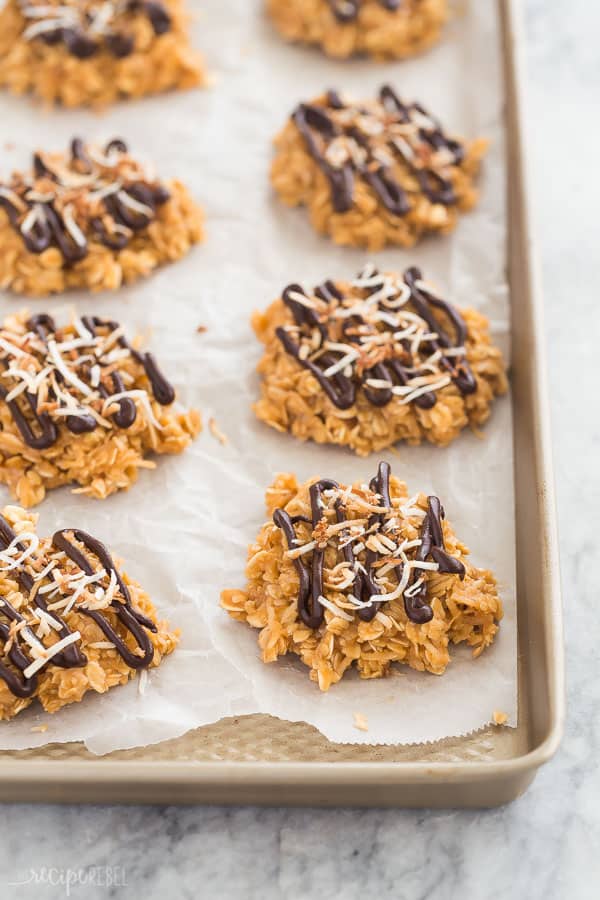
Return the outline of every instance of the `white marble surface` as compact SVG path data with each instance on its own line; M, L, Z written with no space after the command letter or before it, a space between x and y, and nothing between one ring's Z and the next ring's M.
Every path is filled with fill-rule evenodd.
M530 900L597 900L600 890L600 685L597 678L597 584L600 477L597 461L600 439L595 392L600 384L596 335L600 334L598 227L598 100L600 61L597 46L600 12L587 0L527 0L530 123L533 187L545 285L557 480L563 554L569 683L568 733L558 757L541 773L527 795L510 807L489 812L328 811L303 810L4 807L0 856L0 898L60 898L68 894L64 886L8 886L27 877L29 867L120 866L113 876L129 886L72 887L71 896L91 899L108 897L159 898L320 898L361 898L494 900L509 895Z

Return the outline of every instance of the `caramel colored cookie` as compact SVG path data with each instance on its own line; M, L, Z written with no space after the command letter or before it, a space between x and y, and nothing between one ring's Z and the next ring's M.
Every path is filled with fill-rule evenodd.
M320 47L328 55L337 58L368 54L378 60L402 59L422 52L438 41L448 14L448 0L267 0L268 11L276 27L287 40Z
M158 267L181 258L203 237L203 214L180 181L160 181L148 165L133 159L123 141L113 139L104 148L85 144L76 137L67 153L34 153L31 171L15 172L9 180L0 184L0 288L31 296L45 296L72 288L82 288L94 291L115 290L150 274Z
M0 84L16 94L31 93L47 103L59 103L67 107L91 106L102 107L121 99L131 99L175 89L187 89L204 83L206 78L201 57L190 48L182 0L36 0L9 0L0 14Z
M10 719L37 700L46 712L54 713L66 705L80 701L88 691L104 692L159 664L177 646L178 634L170 630L166 622L158 620L154 606L141 587L129 579L101 542L79 529L62 529L49 538L36 534L37 516L13 506L4 508L0 517L0 719Z
M411 247L427 233L447 234L455 228L460 213L470 210L478 199L474 181L487 146L486 140L465 141L449 136L438 122L418 103L406 103L388 86L383 86L375 100L357 101L330 91L311 102L300 104L275 140L276 153L271 170L271 181L282 202L291 207L306 206L315 231L332 238L338 244L379 250L388 244Z
M220 604L234 618L260 630L258 641L265 664L291 652L299 656L323 692L342 679L345 672L355 667L362 679L387 676L394 662L441 676L450 662L450 644L466 643L476 656L493 643L503 611L493 574L470 564L467 547L456 538L437 497L420 494L410 498L405 484L391 476L389 464L382 462L370 484L345 485L328 478L314 479L300 486L293 474L281 474L266 494L267 511L272 520L264 524L248 553L246 590L224 590Z
M60 328L48 314L29 315L26 310L6 320L0 332L0 482L6 483L20 504L30 508L43 500L47 490L76 483L75 492L102 499L117 491L129 488L136 480L140 468L155 468L154 454L178 454L187 448L202 426L197 411L176 411L174 389L162 373L154 356L130 344L118 323L95 317L76 318Z
M299 439L346 446L363 456L403 441L416 445L424 441L446 447L466 426L479 427L488 419L494 398L508 390L502 352L491 344L486 317L471 309L460 310L442 298L433 286L425 281L415 267L403 273L380 273L370 265L353 281L327 281L312 292L292 283L264 313L255 313L252 324L266 351L257 369L262 377L261 396L254 409L258 418L280 431L287 431Z

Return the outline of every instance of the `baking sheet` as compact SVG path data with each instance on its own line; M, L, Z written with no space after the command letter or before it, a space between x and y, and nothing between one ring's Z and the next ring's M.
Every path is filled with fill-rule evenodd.
M194 27L196 45L204 49L216 81L214 90L162 97L115 108L105 115L63 111L42 114L29 102L3 96L0 101L7 145L0 145L0 172L25 163L32 146L63 147L75 132L100 141L119 134L138 152L153 158L162 176L177 176L188 184L207 211L207 241L182 262L115 296L69 296L83 314L98 311L146 333L185 402L199 405L207 421L213 415L230 442L223 448L207 429L190 452L179 458L160 460L156 472L143 472L133 491L99 503L55 491L40 508L42 531L76 524L107 540L183 634L181 648L152 675L142 696L134 683L47 718L28 712L1 729L0 746L13 749L59 741L83 740L94 753L159 741L225 716L259 712L312 723L332 740L370 743L427 741L471 731L489 722L496 708L508 712L510 724L516 724L516 632L511 424L509 399L498 402L483 442L467 434L449 449L405 448L384 455L411 489L438 492L459 535L472 549L474 562L495 569L507 612L496 645L475 663L461 650L443 679L401 670L394 677L373 683L350 678L322 696L300 664L285 661L268 667L259 661L256 632L229 619L217 606L221 587L243 587L246 550L264 519L263 493L277 471L292 470L302 479L319 474L346 480L369 480L379 457L361 461L342 449L301 445L255 421L249 407L259 385L253 370L261 351L248 326L251 310L267 305L290 280L318 283L325 277L348 277L367 261L363 252L337 248L311 232L305 213L281 208L271 195L267 180L271 138L299 99L308 99L330 85L360 96L371 95L382 82L390 81L403 96L420 100L452 130L471 136L484 133L493 140L482 178L482 202L450 238L427 242L415 251L387 251L376 256L378 266L401 269L415 262L459 304L476 306L492 318L495 337L506 345L508 314L505 274L505 197L499 26L494 0L473 0L450 28L444 43L422 59L400 64L338 63L281 43L261 14L261 2L205 0L190 5L204 11ZM358 732L352 723L355 711L368 717L369 732ZM2 297L2 314L17 307L18 300ZM49 726L44 735L30 730L42 721ZM55 313L63 298L47 304Z

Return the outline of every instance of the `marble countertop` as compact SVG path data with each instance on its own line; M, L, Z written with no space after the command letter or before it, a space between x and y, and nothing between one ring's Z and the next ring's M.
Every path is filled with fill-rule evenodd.
M597 606L594 566L600 565L600 547L594 537L600 528L600 478L595 453L600 445L600 426L595 418L599 380L596 335L600 333L600 305L594 285L599 281L598 226L591 195L597 193L598 99L600 64L595 36L600 25L600 12L585 0L526 0L529 79L529 131L535 208L544 279L554 438L566 606L569 685L569 717L566 737L557 758L542 771L527 795L505 809L482 812L444 812L308 810L4 807L0 849L0 896L10 898L108 897L251 898L378 898L493 900L510 894L530 900L596 900L600 875L600 686L594 678L599 646L589 611ZM25 879L33 859L36 865L66 871L74 867L99 867L95 885L8 884Z

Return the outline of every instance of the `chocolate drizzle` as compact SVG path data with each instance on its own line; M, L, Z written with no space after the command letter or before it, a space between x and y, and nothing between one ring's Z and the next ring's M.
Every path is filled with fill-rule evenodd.
M93 238L113 250L119 251L127 245L135 233L148 227L156 216L157 208L169 200L170 194L161 183L145 181L141 167L128 158L128 146L119 139L110 141L99 155L86 147L81 138L74 138L71 143L69 160L61 166L48 161L39 153L34 153L32 177L14 176L11 184L0 186L0 208L4 209L13 228L20 233L28 251L39 255L51 247L58 248L66 265L74 265L89 254L89 240ZM122 163L127 165L128 173L124 172Z
M412 197L416 192L410 181L416 180L420 191L431 203L452 206L458 202L452 179L452 170L464 161L464 148L461 143L447 136L440 125L420 104L403 102L388 84L380 89L377 101L363 104L345 103L336 91L329 91L322 101L299 105L292 116L308 150L328 179L334 210L338 213L348 212L354 204L355 181L358 177L368 184L387 211L395 217L404 217L413 207ZM340 9L348 4L338 3Z
M153 395L159 404L166 406L171 405L175 399L175 390L162 373L153 354L136 350L129 342L124 335L120 335L117 341L118 346L129 351L130 355L142 366L151 385ZM86 329L95 336L100 328L107 328L110 332L114 332L120 327L117 322L103 319L99 317L83 316L82 321ZM122 384L121 376L113 372L113 382L116 374L119 383ZM130 424L136 420L134 414ZM131 427L128 425L121 425L120 427ZM119 386L118 391L123 389ZM106 397L110 396L107 392Z
M300 345L282 325L276 329L277 336L288 353L296 358L301 365L312 373L334 405L341 409L347 409L354 404L356 397L356 387L352 380L341 372L329 378L325 377L322 366L330 366L336 362L336 357L331 353L324 353L320 358L321 367L307 357L303 359L300 355ZM306 326L310 329L316 328L320 334L322 342L326 341L328 333L326 325L321 320L317 312L294 299L294 293L303 294L301 286L293 283L284 290L282 299L293 315L296 323L299 327ZM317 295L323 298L334 297L341 300L341 296L332 282L329 281L316 290Z
M334 166L329 163L320 148L318 136L326 143L341 135L341 131L320 107L312 105L301 104L293 114L293 120L304 139L309 152L320 166L330 183L334 208L336 212L341 213L349 211L352 207L354 191L354 174L352 162L348 161L339 166Z
M0 661L0 678L4 680L12 694L20 698L28 698L34 695L37 688L37 677L26 678L23 673L30 663L30 659L26 656L19 644L15 641L6 655L13 667L9 666L4 662ZM5 616L10 623L14 622L18 623L25 620L5 598L0 598L0 617ZM6 647L10 634L10 625L0 619L0 638Z
M126 663L133 669L147 668L153 660L154 648L147 632L156 632L156 627L152 621L133 608L130 593L105 546L87 533L79 530L60 530L52 537L52 545L55 551L62 552L86 576L98 573L91 560L72 540L79 542L97 560L109 579L112 572L121 597L114 597L108 607L116 616L122 631L118 632L100 610L87 609L79 604L76 611L93 619ZM0 678L4 680L12 694L21 698L33 697L39 683L36 674L28 678L23 675L33 661L27 654L25 636L39 644L42 642L33 635L29 624L16 633L12 633L11 626L30 621L5 598L0 597L0 638L5 645L11 640L10 650L2 652L5 661L0 660ZM51 570L40 581L31 565L37 559L33 553L11 572L24 595L30 597L28 607L49 614L54 624L54 630L59 641L75 633L55 610L48 612L48 593L42 594L40 588L53 583ZM77 668L85 666L88 661L78 642L73 642L51 657L46 664L63 668ZM0 514L0 550L5 552L10 545L20 554L25 554L27 550L7 520ZM139 652L134 652L125 641L124 634L130 634L134 639ZM49 549L40 562L47 566Z
M17 427L25 443L33 449L40 450L46 449L54 444L58 438L58 429L46 412L37 413L37 397L26 390L25 395L27 406L27 414L23 412L15 399L6 400L8 391L0 384L0 399L4 400L7 404ZM33 429L33 423L37 427L38 434Z
M62 416L55 421L46 410L38 411L38 395L27 389L17 397L7 399L12 390L4 387L0 380L0 399L7 403L15 423L25 443L33 449L44 450L56 443L60 435L59 420L64 419L65 427L75 435L94 431L98 426L98 418L89 411L90 396L76 396L80 407L76 414ZM89 352L83 362L75 365L77 381L84 383L103 405L115 394L118 408L110 417L117 428L128 429L136 422L138 411L133 398L118 396L127 391L123 376L111 361L102 355L90 366ZM167 406L173 403L175 398L174 388L163 375L152 353L137 351L121 333L116 340L116 346L126 351L143 369L150 384L153 396L160 405ZM53 362L48 342L55 344L58 333L54 319L47 314L38 314L28 320L27 327L41 344L43 349L35 350L30 346L27 351L38 358L40 371ZM98 317L86 316L80 320L89 338L83 338L83 349L88 351L95 346L96 339L109 336L119 328L118 323ZM62 411L64 401L50 380L47 384L47 399ZM53 374L61 394L67 393L70 386L59 369L55 369ZM9 373L8 350L3 347L0 351L0 362ZM112 366L108 374L110 390L102 376L102 368ZM98 367L97 386L92 388L92 368ZM16 335L6 333L13 341Z
M138 611L134 610L131 604L131 597L128 589L121 577L107 549L101 542L82 530L60 530L53 535L52 542L55 548L62 551L87 575L93 575L95 570L92 564L86 556L69 538L69 533L98 559L103 569L109 574L113 571L123 601L116 599L111 603L110 609L116 613L119 622L134 638L142 655L132 652L122 638L100 611L86 609L80 606L79 611L93 619L108 639L112 642L127 665L136 670L148 667L152 661L154 653L153 645L146 631L156 633L157 629L153 622Z
M116 58L128 57L135 49L135 40L131 31L132 17L142 15L147 17L156 36L161 36L170 30L172 25L171 16L163 3L156 0L89 0L63 0L55 7L48 5L47 0L20 0L21 12L28 24L23 33L24 38L30 40L39 39L52 46L62 43L70 54L81 60L88 60L104 50Z
M336 523L348 522L348 527L352 526L352 519L347 519L344 498L344 491L335 480L322 479L310 486L311 519L301 516L291 516L283 509L277 509L273 516L274 524L282 530L290 551L298 550L303 542L298 538L296 528L301 522L310 525L316 545L312 552L312 559L307 563L305 555L293 557L293 561L299 579L298 600L298 615L302 622L311 629L318 629L324 620L324 567L326 548L333 546L340 552L338 544L344 538L345 530L337 531L324 541L317 535L321 524L332 524L325 516L324 509L335 509ZM372 621L381 603L382 589L376 579L378 563L383 557L377 550L366 549L362 563L353 549L351 541L345 540L341 547L341 555L355 576L348 598L356 603L356 614L362 621ZM440 572L465 577L465 567L461 561L453 557L445 550L442 524L445 514L438 498L432 495L428 500L428 507L422 521L420 542L415 559L420 562L426 562L431 558ZM380 462L376 476L370 481L369 490L378 496L381 513L372 513L368 519L367 534L382 533L383 528L398 511L393 508L390 493L390 480L391 470L389 464ZM416 624L425 624L433 618L433 610L428 601L426 580L418 588L414 574L412 570L402 593L407 618ZM392 568L400 586L404 576L404 562L400 560ZM323 497L328 491L331 495L325 504ZM388 536L394 538L394 529L386 531Z
M343 23L354 21L357 17L363 0L327 0L336 18ZM378 0L380 5L389 11L397 11L404 0Z
M349 294L344 292L330 279L314 290L314 298L323 302L317 303L297 284L290 284L281 297L293 316L295 326L279 326L275 331L286 352L311 373L336 407L345 410L354 406L359 389L373 406L384 407L396 397L424 409L431 409L437 402L436 389L452 381L464 396L477 391L477 382L464 353L467 331L464 319L456 308L430 291L423 282L420 270L412 266L397 283L390 276L367 270L359 275ZM422 338L415 349L415 332L407 333L406 323L414 322L415 314L420 318ZM429 377L433 390L422 390ZM340 369L338 364L343 357L349 361Z
M70 645L53 657L55 665L64 668L72 668L86 665L87 659L76 645ZM22 543L17 540L17 535L4 517L0 514L0 550L5 551L12 543L21 554L27 550ZM16 571L16 577L22 591L26 594L30 594L34 586L34 578L23 566ZM71 632L66 624L58 615L53 612L52 617L60 626L57 632L60 639L68 636ZM36 608L47 612L47 604L43 595L36 592L33 603ZM18 622L23 618L20 613L15 612Z

